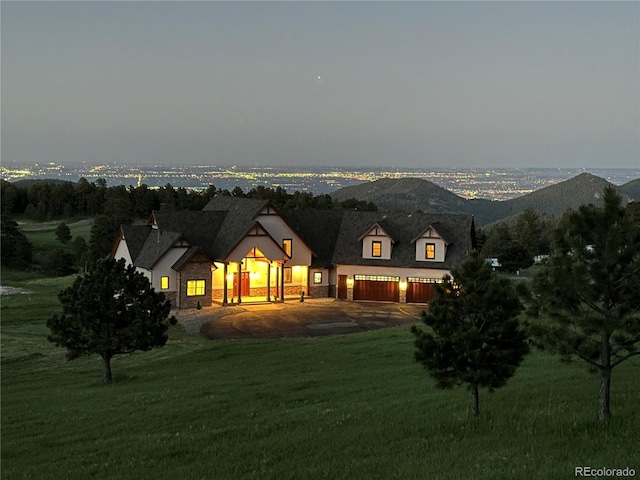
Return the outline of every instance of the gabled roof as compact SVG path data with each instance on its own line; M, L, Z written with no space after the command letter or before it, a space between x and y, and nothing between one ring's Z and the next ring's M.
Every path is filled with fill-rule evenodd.
M439 237L442 238L447 245L451 243L450 241L452 237L445 233L448 231L446 226L440 222L436 222L431 224L419 233L415 238L410 241L414 243L420 238L422 238L425 233L430 229L434 230Z
M215 240L227 216L227 212L221 211L153 211L152 218L156 223L160 232L169 231L181 232L190 245L196 245L200 247L205 255L212 259L216 259L218 254Z
M380 212L366 212L346 211L342 220L331 263L335 265L358 265L424 268L438 268L449 269L458 266L473 248L473 216L467 215L426 214L419 213L409 214L392 214ZM381 222L394 232L395 243L389 259L362 259L362 245L361 234L371 226ZM437 225L438 232L447 238L449 244L446 257L444 262L428 262L416 260L415 244L411 240L417 238L430 225Z
M315 254L312 258L312 263L310 267L321 268L330 266L345 210L338 209L334 210L321 210L312 209L308 210L285 210L281 212L282 216L290 227L295 230Z
M231 252L253 227L255 218L259 213L269 202L268 200L256 199L228 196L217 196L210 200L210 202L204 207L203 211L222 211L226 212L225 220L218 231L214 242L216 254L214 259L221 260L227 257Z
M207 255L203 253L201 248L197 246L190 246L184 253L171 267L174 270L178 271L190 260L198 254L202 255L208 259Z
M392 227L386 219L381 220L376 222L359 237L358 240L362 240L364 237L368 236L371 231L377 227L381 229L384 232L385 236L389 237L394 244L395 240L394 237L390 234L390 230L392 230Z
M162 232L158 230L150 232L140 253L134 263L137 266L150 270L160 258L179 240L184 236L180 232L166 231Z
M124 237L132 262L135 262L151 230L151 226L147 225L123 225L121 228L121 232Z

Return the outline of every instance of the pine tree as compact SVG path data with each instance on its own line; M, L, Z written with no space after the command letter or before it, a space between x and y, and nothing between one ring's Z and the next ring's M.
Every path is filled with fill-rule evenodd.
M58 225L58 226L55 231L55 234L57 238L61 243L65 244L70 241L72 237L70 229L64 222L63 222Z
M531 329L541 345L559 354L566 360L577 357L599 372L600 382L598 416L602 422L610 418L610 389L612 369L640 352L640 229L634 221L632 210L623 208L620 196L611 187L604 191L604 207L589 205L567 214L556 231L554 251L545 267L533 281L534 301L529 312L536 320Z
M59 295L63 310L62 315L55 315L46 322L51 332L48 341L67 349L67 358L73 359L94 354L99 354L102 360L104 383L112 382L111 361L114 355L131 353L138 350L145 351L155 347L160 347L166 344L168 324L176 323L174 317L169 318L170 303L162 293L156 293L145 276L135 271L135 267L131 265L127 267L124 260L103 259L98 262L94 269L82 276L77 277L72 286L62 291Z
M471 410L474 415L479 415L478 387L486 387L491 391L504 385L514 373L528 351L528 344L517 318L523 307L511 281L498 276L482 258L474 254L458 269L452 271L453 278L445 277L444 282L436 287L436 296L429 306L429 313L423 312L423 322L429 327L426 331L415 326L411 329L415 336L415 359L427 369L439 388L449 388L455 385L467 384L471 392Z

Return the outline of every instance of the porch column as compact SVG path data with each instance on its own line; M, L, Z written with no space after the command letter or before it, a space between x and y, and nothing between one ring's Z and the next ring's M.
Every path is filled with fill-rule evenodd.
M228 269L228 265L225 261L224 265L223 280L223 286L224 284L223 291L223 305L227 305L228 303L228 291L227 293L228 285L227 275Z
M271 262L269 262L267 269L267 302L270 302L270 289L271 273L270 275L271 269Z
M237 303L239 304L241 303L242 289L242 262L241 260L238 264L237 284L238 296Z
M281 275L280 279L281 283L281 300L284 304L285 298L284 277L284 267L285 263L283 262L281 266Z

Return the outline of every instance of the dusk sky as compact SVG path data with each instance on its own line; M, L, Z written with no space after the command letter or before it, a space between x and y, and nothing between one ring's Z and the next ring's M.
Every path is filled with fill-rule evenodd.
M205 165L463 167L640 167L640 2L94 2L1 2L2 106L2 162L166 164Z

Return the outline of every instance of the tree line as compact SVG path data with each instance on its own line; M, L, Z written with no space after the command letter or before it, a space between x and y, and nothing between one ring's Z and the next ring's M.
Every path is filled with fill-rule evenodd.
M51 275L67 275L82 268L109 254L121 225L130 224L137 220L147 220L153 210L201 210L215 196L229 196L270 200L275 207L283 209L332 209L337 208L375 211L378 207L374 203L352 199L335 202L329 194L315 195L309 192L288 193L283 187L272 188L259 186L244 192L239 186L232 189L218 189L213 184L202 190L192 190L167 184L159 188L152 188L143 184L137 187L120 185L108 187L105 179L99 179L91 183L82 177L77 183L62 181L36 181L27 186L1 180L2 243L2 265L14 268L29 268L32 264L32 249L28 240L20 230L15 218L42 221L68 220L75 218L94 218L89 240L82 237L66 239L60 243L69 243L69 247L54 249L41 267ZM63 221L58 228L67 227Z
M108 187L106 180L100 178L92 183L81 177L77 183L65 181L36 181L27 186L2 180L0 186L3 215L19 216L38 221L48 221L78 217L94 217L102 214L117 215L126 219L148 217L153 210L201 210L214 197L220 195L264 199L270 200L276 207L286 209L311 208L321 209L344 208L367 210L377 210L377 206L371 202L349 199L341 202L335 201L327 194L315 195L309 192L299 192L289 193L282 187L273 188L261 186L255 187L245 193L239 186L232 189L218 189L213 184L202 190L195 190L182 187L174 187L169 183L162 187L152 188L144 184L136 187L131 186L127 187L121 185Z

